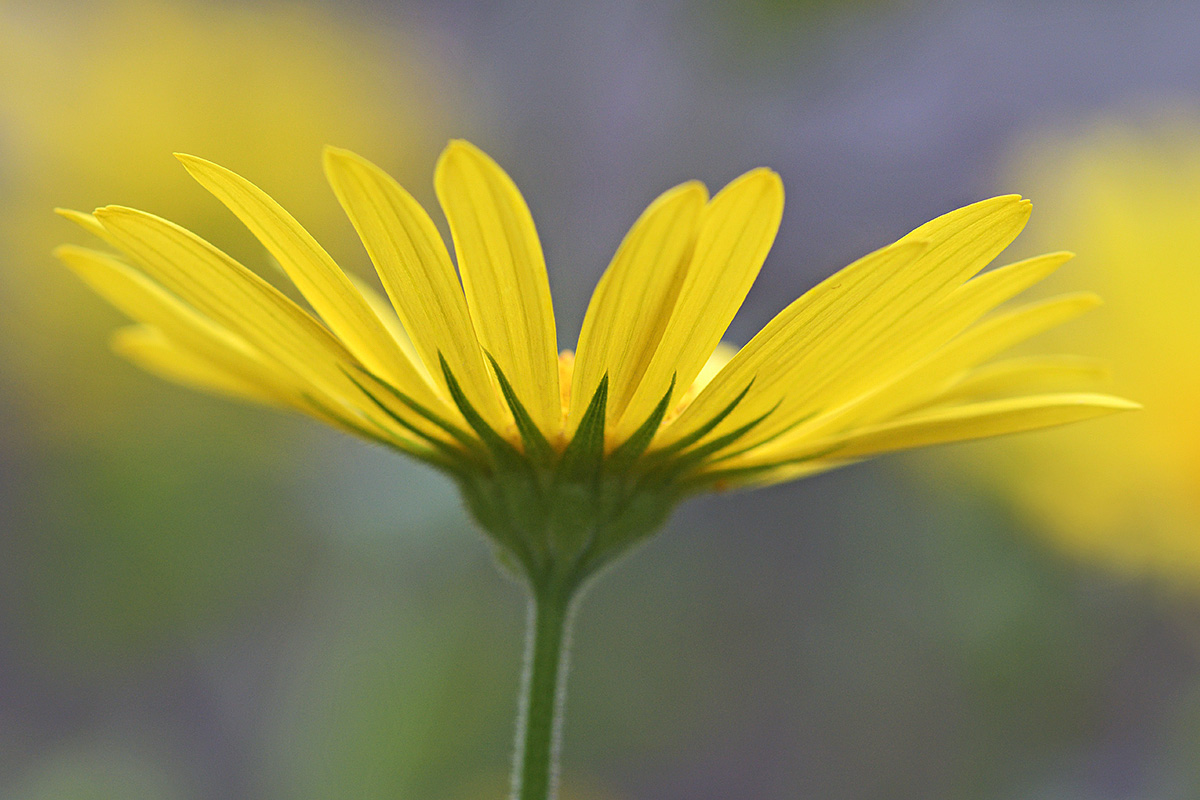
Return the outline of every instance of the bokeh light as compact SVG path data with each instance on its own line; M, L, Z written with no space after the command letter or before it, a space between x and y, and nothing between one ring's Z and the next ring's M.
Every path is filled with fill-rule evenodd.
M1072 242L1078 257L1057 285L1079 278L1106 297L1106 305L1087 318L1041 338L1040 347L1064 351L1070 348L1104 358L1111 366L1113 388L1144 403L1151 411L1084 431L1058 431L1043 437L1021 437L983 458L964 457L961 464L983 484L1009 496L1033 528L1047 532L1064 550L1127 574L1200 588L1200 355L1200 225L1200 119L1194 111L1167 108L1082 123L1070 130L1030 134L1012 159L1010 178L1038 197L1037 215L1028 235L1035 243Z

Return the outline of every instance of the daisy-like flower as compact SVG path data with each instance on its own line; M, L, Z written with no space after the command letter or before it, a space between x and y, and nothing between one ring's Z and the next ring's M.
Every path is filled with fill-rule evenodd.
M118 254L64 245L55 253L90 285L137 322L114 337L115 350L148 370L181 383L299 412L422 460L452 476L505 564L528 583L534 599L514 797L549 797L565 630L573 598L586 578L656 530L680 500L699 491L774 483L813 474L889 451L1048 427L1137 407L1124 399L1091 393L1026 394L1026 385L1079 376L1073 362L1021 361L979 366L1007 348L1096 306L1096 296L1078 292L996 313L996 307L1046 277L1071 256L1056 252L980 273L1020 232L1031 205L1017 196L995 197L946 214L838 272L793 302L737 353L720 342L763 263L781 221L784 193L778 174L762 168L745 173L710 198L700 182L688 182L659 195L632 226L595 291L574 353L559 353L545 262L532 217L513 181L493 160L469 143L455 141L441 154L434 183L452 235L458 270L428 213L386 173L357 155L330 147L324 154L327 177L379 273L387 300L347 275L295 219L252 183L206 160L178 156L191 175L231 210L267 248L323 322L205 240L152 214L117 206L64 214L107 242Z

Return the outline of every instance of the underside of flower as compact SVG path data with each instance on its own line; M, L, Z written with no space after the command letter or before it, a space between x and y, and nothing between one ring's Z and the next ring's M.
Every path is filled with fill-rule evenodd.
M997 308L1056 270L1071 254L1054 253L983 271L1023 228L1031 205L1017 196L994 197L948 213L836 273L787 306L749 343L736 351L720 341L763 264L783 215L783 184L771 170L753 169L711 197L697 181L676 186L655 199L628 232L593 295L574 354L559 352L545 264L532 216L508 174L476 147L457 140L442 153L434 185L450 226L457 264L428 214L400 185L366 159L332 147L325 152L326 176L374 262L387 297L345 273L297 221L252 182L201 158L179 156L187 170L242 221L288 274L317 317L196 234L150 214L119 206L63 214L107 242L116 254L64 245L57 256L138 324L117 333L116 350L152 372L192 386L300 412L428 462L456 478L472 511L513 564L534 581L552 575L586 576L656 528L680 499L697 491L767 484L809 475L889 451L1047 427L1137 407L1126 400L1081 390L1104 376L1103 365L1068 356L992 360L1007 349L1098 304L1098 297L1080 292L1005 309Z

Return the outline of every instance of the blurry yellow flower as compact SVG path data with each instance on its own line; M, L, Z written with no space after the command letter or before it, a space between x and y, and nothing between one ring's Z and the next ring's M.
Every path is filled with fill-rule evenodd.
M122 253L118 256L74 246L59 247L59 258L138 324L120 331L113 342L121 354L169 380L303 413L433 464L457 479L474 514L529 581L577 583L656 528L682 496L723 486L765 484L819 472L888 451L1052 426L1136 407L1113 396L1042 391L1041 383L1071 383L1077 365L1044 360L979 367L994 355L1097 304L1096 296L1081 292L990 314L999 305L1055 271L1068 254L1044 255L977 275L1023 228L1031 205L1015 196L994 197L945 215L841 271L793 302L732 358L718 343L754 281L776 234L784 206L781 180L766 168L747 172L711 198L698 181L666 191L636 220L595 291L574 357L560 357L546 269L532 218L513 181L482 150L458 140L445 149L435 171L435 188L453 237L458 273L432 219L385 171L346 150L325 149L326 176L376 267L391 303L345 274L299 223L260 189L229 170L193 156L178 157L194 178L232 211L274 257L328 328L245 267L197 236L156 216L121 206L63 213Z
M1139 129L1111 123L1074 136L1047 139L1026 148L1012 170L1020 181L1038 188L1044 205L1032 233L1035 244L1066 239L1079 244L1079 270L1110 299L1103 312L1042 339L1042 347L1099 354L1113 363L1116 389L1145 403L1147 412L1113 421L1102 431L1063 431L969 457L972 477L1002 489L1032 521L1070 552L1133 573L1147 573L1190 582L1200 579L1200 312L1200 117L1186 116Z
M436 152L442 115L460 107L444 66L431 64L416 38L367 16L367 10L310 2L208 3L197 0L101 0L88 4L50 0L0 4L0 212L0 252L5 264L0 281L11 304L0 323L0 356L33 421L45 421L44 407L54 407L55 427L46 435L103 436L105 414L125 414L119 373L96 371L91 343L60 332L112 324L47 262L47 246L62 235L40 209L62 203L91 208L103 199L154 207L217 235L245 262L266 267L266 255L252 238L192 192L183 191L170 151L185 149L210 155L258 175L329 244L356 246L348 227L318 187L319 167L310 156L330 137L384 155L388 168L405 168L416 154ZM74 389L85 381L93 388L85 404Z

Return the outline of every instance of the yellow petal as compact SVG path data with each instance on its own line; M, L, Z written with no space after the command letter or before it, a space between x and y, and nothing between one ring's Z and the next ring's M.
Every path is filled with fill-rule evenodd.
M264 352L322 386L344 386L341 367L354 359L345 347L307 313L263 279L194 234L156 216L129 208L110 206L94 212L114 242L154 280L210 318L237 333Z
M1106 363L1097 359L1067 355L1052 355L1010 358L964 372L943 391L930 398L929 403L941 404L994 399L1021 394L1034 394L1098 384L1109 379L1111 372Z
M1075 318L1100 304L1100 297L1090 293L1075 293L1032 303L995 316L970 329L938 351L912 366L891 381L837 409L798 428L790 437L812 437L814 433L874 420L882 420L924 401L944 387L947 381L958 374L1037 334Z
M156 328L146 325L135 325L117 330L110 341L113 350L137 366L158 377L188 388L266 405L297 410L335 428L371 441L383 441L413 454L424 455L429 448L412 440L403 429L387 425L383 417L360 418L306 396L295 396L288 392L281 393L262 376L243 376L228 371L222 363L209 360L206 356L181 346Z
M443 391L447 390L439 356L443 356L469 400L492 426L503 431L510 420L479 347L461 286L443 239L429 216L416 200L383 170L363 158L345 150L326 147L324 161L327 178L363 242L394 307L424 365Z
M113 244L107 232L97 219L91 214L63 208L55 208L55 213L64 218L74 222L85 230L110 244Z
M346 375L358 362L329 331L268 283L199 237L163 219L132 209L110 206L94 212L114 242L152 278L200 312L244 339L252 346L319 391L365 414L371 414L372 404ZM427 424L414 414L413 424L427 430ZM440 411L445 405L434 398Z
M621 439L634 431L654 409L674 379L681 391L690 386L726 331L754 281L773 242L780 223L784 201L783 186L778 174L766 169L756 169L734 180L713 198L702 213L695 250L666 329L644 375L617 426L616 435Z
M907 266L913 264L928 247L927 242L909 240L894 244L865 256L824 281L788 306L743 347L672 426L663 431L662 441L668 443L679 439L715 416L750 385L750 390L732 414L733 423L718 426L722 432L735 429L774 407L797 382L796 376L809 369L815 369L854 332L853 321L863 319L858 310L877 300L878 288Z
M679 293L693 249L700 216L707 199L707 191L699 182L689 182L668 190L652 202L630 229L596 288L584 319L576 352L567 434L571 436L604 375L608 375L608 420L618 421L642 378L661 339Z
M257 382L227 370L192 351L176 345L160 330L152 326L139 324L118 329L109 340L113 350L142 369L166 380L189 388L275 407L296 407L289 396L276 392L264 382Z
M380 320L389 334L410 359L424 380L433 388L438 384L425 367L411 339L402 324L389 300L364 280L355 275L347 274L356 291L360 294Z
M834 439L809 443L805 448L810 452L821 453L823 458L859 458L893 451L995 436L1056 426L1122 411L1139 409L1140 405L1120 398L1097 394L1054 394L982 402L921 412L883 424L858 430Z
M681 395L677 395L661 424L670 425L720 373L727 366L738 351L737 347L724 341L719 344L689 388Z
M497 362L537 426L552 440L558 436L562 423L555 322L543 253L530 212L513 181L491 158L466 141L452 141L440 156L435 172L435 190L449 223L468 308L480 344Z
M692 384L692 391L698 393L708 386L716 377L726 367L739 351L738 347L725 341L721 341L706 362Z
M765 470L749 472L743 478L733 474L727 479L718 483L716 488L728 488L737 489L763 487L776 484L811 477L854 463L855 459L840 460L817 458L810 460L785 464Z
M740 445L768 439L826 407L841 404L881 376L904 368L914 357L912 349L954 334L949 320L930 326L941 304L1012 241L1028 219L1030 204L1016 196L1002 196L972 204L926 223L894 244L864 258L830 278L785 309L743 352L666 434L665 442L682 436L700 426L731 401L754 379L752 390L734 412L708 436L717 437L775 408L771 415ZM1040 274L1047 266L1043 264L1023 270L1030 275Z
M434 398L413 365L388 334L381 322L329 255L297 221L265 193L248 181L223 167L193 156L177 154L178 158L193 177L233 212L275 258L306 299L353 354L366 366L423 402L430 403Z
M196 355L193 360L203 360L242 384L259 386L262 393L272 396L274 404L295 406L299 395L287 374L243 340L209 320L130 266L107 254L75 246L60 246L54 254L95 291L126 315L145 326L139 330L154 329L160 339L173 341L176 346ZM130 336L150 336L144 332Z
M1072 253L1060 252L1038 256L994 269L958 286L924 315L920 325L899 337L893 336L884 340L874 360L872 369L865 369L840 385L840 397L856 396L873 390L935 351L995 308L1046 278L1072 257Z

